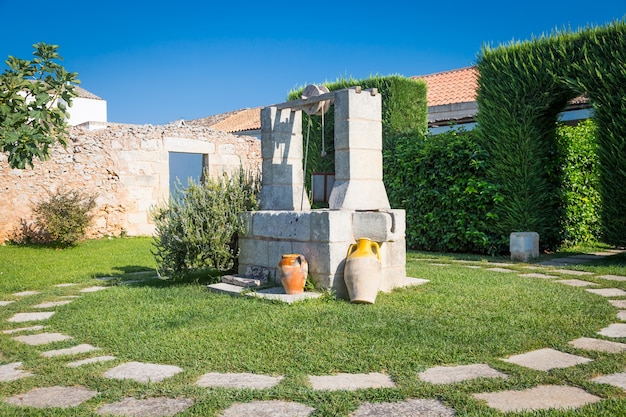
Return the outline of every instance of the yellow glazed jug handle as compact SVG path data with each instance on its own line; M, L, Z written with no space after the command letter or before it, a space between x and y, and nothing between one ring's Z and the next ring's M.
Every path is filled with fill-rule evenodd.
M377 242L373 242L372 240L371 245L372 252L373 252L376 254L378 261L382 263L380 252L380 248Z
M357 248L357 244L351 244L348 249L347 253L346 258L350 256L356 249Z

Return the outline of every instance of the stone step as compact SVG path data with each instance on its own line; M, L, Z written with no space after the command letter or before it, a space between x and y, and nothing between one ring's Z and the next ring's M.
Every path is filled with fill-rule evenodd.
M221 280L223 284L224 283L233 285L245 288L254 288L262 286L268 283L267 279L254 278L245 276L237 275L224 275Z

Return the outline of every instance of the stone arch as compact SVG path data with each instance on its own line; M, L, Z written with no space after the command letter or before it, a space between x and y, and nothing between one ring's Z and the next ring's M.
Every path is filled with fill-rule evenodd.
M503 202L497 208L498 220L493 225L504 240L513 231L537 231L542 237L542 247L553 247L559 244L559 224L563 209L559 196L561 185L557 167L556 126L558 115L571 99L583 94L592 102L595 112L594 118L598 126L598 154L600 162L600 190L603 202L601 212L605 242L622 246L626 244L626 212L623 208L626 197L626 188L614 184L626 184L626 61L626 25L624 21L600 28L589 28L575 33L566 32L493 49L485 48L478 60L478 134L490 155L490 179L501 188Z

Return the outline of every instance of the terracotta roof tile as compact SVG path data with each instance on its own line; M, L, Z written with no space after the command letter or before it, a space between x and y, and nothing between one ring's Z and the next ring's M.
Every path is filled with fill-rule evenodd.
M245 109L236 111L219 121L209 126L214 129L232 133L251 130L259 130L261 127L260 115L261 107Z
M466 67L458 69L420 76L411 77L414 79L423 79L427 85L427 98L428 106L433 106L457 103L472 102L476 100L477 80L478 73L476 67Z

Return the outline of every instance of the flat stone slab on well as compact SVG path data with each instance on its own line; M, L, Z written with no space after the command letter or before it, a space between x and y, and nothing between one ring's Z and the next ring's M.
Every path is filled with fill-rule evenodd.
M548 371L557 368L565 368L574 366L579 364L591 362L592 359L561 352L550 348L545 348L522 354L512 356L506 359L502 359L503 361L529 368L542 371Z
M587 338L583 337L569 342L569 344L579 349L610 353L618 353L622 352L626 350L626 344L622 343L592 338Z
M0 306L5 306L10 304L14 302L15 301L0 301Z
M56 313L54 312L30 312L26 313L17 313L6 321L13 322L18 322L39 321L46 320Z
M194 400L186 398L175 398L159 397L143 399L140 400L132 397L129 397L117 402L105 405L97 409L97 414L110 416L149 417L170 417L182 412L193 405Z
M104 373L104 377L111 379L131 379L140 382L158 382L182 372L182 369L176 366L136 362L128 362L113 368Z
M37 346L51 343L61 341L72 339L73 337L59 333L40 333L38 334L26 335L13 337L14 340L33 346Z
M621 309L626 309L626 300L609 300L610 305L611 304L615 307Z
M79 291L82 293L88 293L95 292L108 289L112 287L98 286L93 286L91 287L84 288Z
M195 384L201 387L215 387L248 389L265 389L273 387L282 381L284 377L283 376L275 377L249 373L208 373L201 376Z
M45 358L51 358L55 356L77 355L80 353L85 353L101 349L86 343L69 348L63 349L50 350L46 352L42 352L41 355Z
M64 300L60 301L46 302L35 305L33 308L51 308L59 306L66 305L72 302L74 300Z
M593 275L593 273L591 272L574 270L564 269L555 269L550 272L554 272L563 274L579 276L588 275Z
M314 390L343 390L352 391L361 389L378 388L393 388L396 386L392 379L388 376L380 373L356 374L340 373L340 374L324 376L308 376L309 380Z
M306 417L310 416L315 410L314 408L295 402L282 401L276 400L271 400L267 401L254 401L247 403L238 403L234 404L223 412L219 417Z
M11 334L30 331L37 331L41 330L45 328L45 326L41 325L36 325L34 326L24 327L20 328L4 330L1 332L4 334Z
M66 364L67 367L71 367L73 368L78 367L89 364L109 361L117 359L113 356L97 356L99 357L94 357L81 360L72 362Z
M490 367L486 364L470 364L472 365L448 366L439 366L428 369L418 374L421 380L427 382L434 384L449 384L479 378L507 378L509 376Z
M485 400L488 406L503 412L514 412L551 409L568 409L581 407L585 405L601 401L602 399L579 388L563 386L544 385L529 389L518 391L507 391L473 394L476 399Z
M522 277L531 278L550 279L558 278L557 276L540 273L524 273L526 274L521 274L518 276Z
M350 417L412 417L416 416L433 417L451 417L456 415L455 410L445 406L441 401L432 399L410 399L400 402L373 403L367 402L363 403L357 410L350 414Z
M597 277L599 278L613 281L626 281L626 276L612 275L601 275Z
M626 296L626 291L620 290L622 289L612 288L602 288L600 289L586 289L586 291L599 295L606 297L613 297Z
M23 292L18 292L13 294L14 296L21 297L25 297L40 294L40 292L38 291L21 291Z
M626 337L626 323L613 323L599 331L598 334L609 337L616 338Z
M9 363L11 364L0 365L0 382L7 382L16 380L33 375L32 373L18 369L22 366L22 362Z
M608 384L626 390L626 372L617 373L608 375L600 376L592 379L593 382L597 383Z
M591 282L582 280L574 279L569 279L567 280L559 280L555 281L555 282L559 283L576 287L596 286L599 284Z
M5 402L13 405L40 408L56 407L61 408L75 407L99 394L98 392L80 386L74 387L68 387L55 386L44 388L35 388L25 393L16 395L5 399Z

